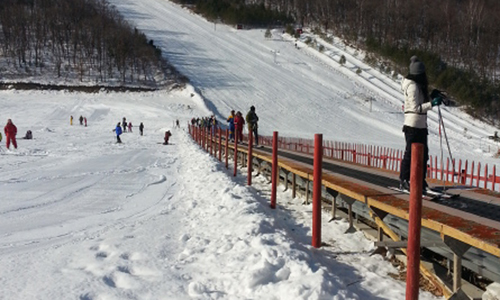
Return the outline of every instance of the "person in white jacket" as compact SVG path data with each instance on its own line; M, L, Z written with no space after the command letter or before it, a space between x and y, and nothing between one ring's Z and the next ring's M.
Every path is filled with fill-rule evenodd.
M428 91L428 82L424 64L414 55L410 60L409 73L402 81L401 85L405 100L404 105L404 123L403 130L406 142L406 147L400 170L400 189L409 190L409 186L411 163L411 148L413 143L420 143L424 145L424 169L422 182L424 194L427 187L426 178L426 168L428 159L427 130L427 113L433 107L442 103L442 97L437 97L431 100Z

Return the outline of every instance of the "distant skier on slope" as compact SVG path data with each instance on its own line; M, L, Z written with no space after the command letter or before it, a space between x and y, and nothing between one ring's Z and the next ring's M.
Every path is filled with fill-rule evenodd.
M33 139L32 131L30 130L28 130L25 135L24 139L30 140Z
M139 126L140 134L142 137L143 135L144 126L142 122L141 122Z
M17 149L17 144L16 140L17 128L13 123L11 119L8 119L6 126L4 127L4 131L6 138L6 146L8 150L10 147L11 141L15 149Z
M406 145L405 151L400 170L400 189L409 190L410 186L409 182L410 178L411 164L411 148L413 143L420 143L424 145L424 150L423 167L427 165L428 157L429 159L427 137L428 133L427 126L427 111L432 110L433 107L441 105L442 101L441 97L430 99L428 91L428 82L424 64L414 55L410 60L409 73L402 81L401 87L405 97L404 108L404 122L403 131L405 135ZM422 181L424 194L427 188L426 177L426 168L424 167Z
M127 124L126 119L124 116L122 122L123 132L127 132Z
M120 122L118 122L116 127L114 131L115 131L117 138L117 143L122 143L121 138L120 140L120 136L122 133L122 129L120 125Z
M167 145L168 145L169 141L169 137L170 138L172 134L171 134L170 130L167 130L165 133L164 139L164 143L162 144Z

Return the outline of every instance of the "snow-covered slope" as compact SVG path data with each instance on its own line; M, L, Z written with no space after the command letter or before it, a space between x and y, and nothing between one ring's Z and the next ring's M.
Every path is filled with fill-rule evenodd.
M298 50L294 42L278 29L272 31L273 36L270 40L264 37L265 30L238 30L222 24L215 25L179 6L165 0L136 1L132 0L111 0L121 13L161 47L165 56L186 76L205 98L209 108L223 121L232 109L239 110L245 114L251 105L255 106L260 119L260 133L268 135L277 130L281 136L312 138L314 133L323 133L324 139L378 145L399 149L404 149L404 139L401 131L403 120L402 108L403 98L399 83L373 69L361 60L362 54L356 54L356 50L348 48L336 38L334 45L318 41L326 47L322 54L298 40ZM482 154L480 150L496 151L497 145L491 143L485 138L494 133L495 128L473 120L457 108L442 107L442 112L452 152L456 158L496 162L490 159L491 153ZM440 152L437 109L429 113L430 141L430 153L437 156ZM338 63L341 54L348 59L344 67ZM358 67L362 70L362 74L355 74Z

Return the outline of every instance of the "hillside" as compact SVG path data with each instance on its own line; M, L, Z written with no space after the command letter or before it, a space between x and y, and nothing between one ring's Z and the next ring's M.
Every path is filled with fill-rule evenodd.
M225 120L232 108L246 113L250 106L254 105L260 118L260 133L269 135L276 130L280 135L309 138L315 133L324 133L324 139L355 143L362 143L404 149L404 139L401 130L403 120L402 107L403 99L399 83L362 62L363 54L346 46L336 38L333 45L324 43L325 49L322 54L298 40L298 50L294 40L279 30L272 30L273 38L266 39L264 30L237 30L233 27L211 23L186 9L167 1L153 0L143 3L131 0L113 0L112 2L122 14L162 48L165 56L181 73L188 77L193 85L206 101L207 105L220 120ZM496 162L492 157L498 146L487 139L497 129L484 123L474 120L458 108L441 106L447 133L454 158L471 159L483 161ZM429 115L429 146L432 155L440 155L440 140L436 107ZM341 55L345 55L347 62L343 68L338 62ZM360 75L356 74L358 67L363 71Z

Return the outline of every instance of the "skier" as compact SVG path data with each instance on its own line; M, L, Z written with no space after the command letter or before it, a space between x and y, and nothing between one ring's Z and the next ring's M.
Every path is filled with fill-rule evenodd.
M410 186L409 182L410 178L411 158L411 148L413 143L420 143L424 145L424 151L423 166L427 166L428 157L428 150L427 137L428 133L427 126L427 111L432 110L433 107L441 105L442 101L441 97L430 99L428 91L428 82L424 64L415 56L410 58L409 74L402 80L401 87L405 97L404 108L404 122L403 131L405 135L406 145L405 151L400 170L400 189L405 190L409 190ZM425 180L426 176L426 167L424 167L422 182L424 195L428 186Z
M132 132L132 124L130 121L128 124L128 128L129 132Z
M117 136L117 143L122 143L120 137L120 136L122 133L122 129L120 125L120 122L118 122L116 127L115 130L114 130Z
M123 129L123 132L127 132L127 124L126 119L127 118L123 117L122 125Z
M83 125L83 118L82 114L79 118L80 124L81 125Z
M70 125L74 124L73 123L73 117L71 114L70 119Z
M177 118L176 120L176 127L179 128L180 128L179 120Z
M87 119L88 118L84 117L84 122L86 128L87 126Z
M255 107L253 106L251 106L250 110L247 114L246 116L246 120L248 127L249 132L252 131L253 133L253 138L255 141L255 145L258 146L258 123L259 119L256 113L255 112Z
M141 122L139 126L140 134L142 136L143 136L143 132L144 126L142 122Z
M168 130L165 132L164 143L162 144L167 145L168 145L169 139L172 134L171 134L170 130Z
M233 110L232 110L230 115L227 120L227 121L229 124L229 139L233 141L234 139L234 133L235 129L234 120L235 111Z
M238 138L238 142L242 142L243 140L243 127L245 123L243 116L242 118L242 114L239 110L236 114L235 119L235 128L237 133L236 135Z
M10 145L11 141L15 149L17 149L17 144L16 140L17 128L13 123L11 119L8 119L6 126L4 127L4 131L6 138L6 145L7 149L9 149Z
M33 139L32 132L31 130L28 130L25 135L24 139L28 139L29 140Z

